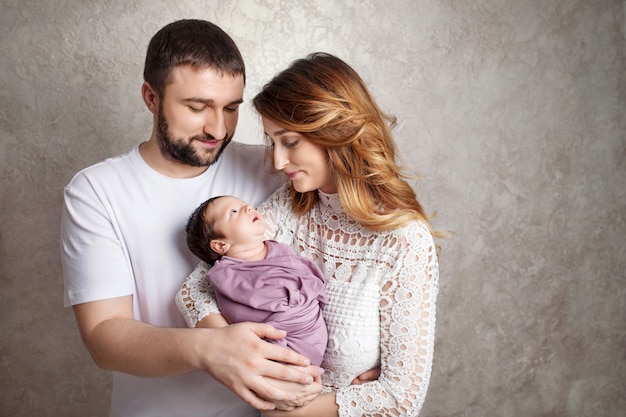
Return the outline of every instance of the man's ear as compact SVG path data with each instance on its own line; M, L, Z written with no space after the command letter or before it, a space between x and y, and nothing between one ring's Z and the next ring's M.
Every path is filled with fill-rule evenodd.
M226 242L219 240L215 239L210 241L210 245L211 249L218 253L218 254L223 255L227 252L231 245Z
M144 82L142 85L142 89L141 91L144 102L148 108L150 112L156 116L158 108L158 96L156 92L148 82Z

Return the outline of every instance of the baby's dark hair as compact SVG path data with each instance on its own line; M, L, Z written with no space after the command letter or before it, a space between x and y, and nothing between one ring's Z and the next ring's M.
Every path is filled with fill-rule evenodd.
M222 196L217 196L209 199L204 202L194 210L187 223L186 229L187 237L187 245L191 252L203 261L212 266L223 256L215 251L209 246L212 239L224 238L214 229L213 225L206 222L204 217L207 207Z

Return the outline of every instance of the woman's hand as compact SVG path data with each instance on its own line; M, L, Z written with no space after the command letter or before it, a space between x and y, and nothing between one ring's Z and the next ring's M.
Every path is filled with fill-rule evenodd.
M307 404L318 396L322 390L321 377L321 368L313 365L306 367L291 365L284 365L286 366L307 374L311 375L315 381L312 384L306 385L270 378L265 378L269 383L284 392L287 392L295 395L295 399L291 401L274 401L277 410L290 411L297 407L301 407Z
M351 381L351 385L356 385L377 380L379 378L381 371L380 367L379 367L368 370L355 378Z

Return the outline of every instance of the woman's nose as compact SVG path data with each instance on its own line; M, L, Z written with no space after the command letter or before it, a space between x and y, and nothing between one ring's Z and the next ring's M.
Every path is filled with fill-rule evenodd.
M281 149L280 148L275 146L274 148L273 155L274 168L277 170L283 170L288 163L289 162L285 152Z

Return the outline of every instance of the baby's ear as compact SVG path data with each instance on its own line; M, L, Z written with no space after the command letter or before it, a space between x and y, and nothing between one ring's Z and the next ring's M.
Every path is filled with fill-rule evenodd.
M210 245L211 249L221 255L225 254L228 250L230 246L228 243L220 240L214 239L215 240L211 240Z

